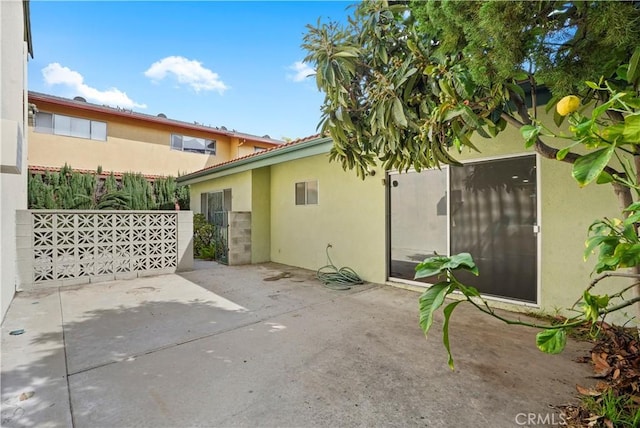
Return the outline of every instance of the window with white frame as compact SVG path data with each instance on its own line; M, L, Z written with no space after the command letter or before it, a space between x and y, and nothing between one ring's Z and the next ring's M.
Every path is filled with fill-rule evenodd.
M107 141L107 126L106 122L97 121L84 118L79 118L58 114L43 112L38 112L35 116L34 130L35 132L74 137L103 141Z
M255 146L254 147L254 152L261 152L266 150L266 148Z
M318 181L316 180L312 181L301 182L295 183L295 205L318 205Z
M212 155L216 155L216 140L195 137L175 134L171 134L171 149L195 153L200 153Z

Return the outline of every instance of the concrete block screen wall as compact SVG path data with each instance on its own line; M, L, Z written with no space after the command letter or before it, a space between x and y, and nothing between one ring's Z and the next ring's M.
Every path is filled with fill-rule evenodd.
M47 285L69 285L166 273L189 269L193 266L192 227L192 212L160 211L117 211L25 210L18 212L17 220L18 274L20 287Z

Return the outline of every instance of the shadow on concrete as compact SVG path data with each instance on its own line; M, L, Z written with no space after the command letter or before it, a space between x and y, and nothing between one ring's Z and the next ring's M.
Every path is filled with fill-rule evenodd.
M65 349L61 331L50 331L38 334L34 329L27 329L22 337L8 336L6 340L7 347L16 347L10 340L19 340L26 351L23 362L18 356L11 369L5 369L10 362L3 361L2 380L2 427L57 426L71 426L68 404L69 395L73 406L77 398L90 391L94 394L107 394L115 391L100 391L99 387L87 385L69 392L67 386L67 366L70 380L79 373L116 363L129 363L139 357L217 334L231 327L229 315L233 317L237 323L243 315L247 322L246 310L235 308L219 308L210 302L193 300L188 302L168 301L144 301L133 307L118 306L110 309L83 311L81 320L64 322ZM84 418L96 410L72 406L75 410L74 418Z
M514 427L518 413L558 413L551 404L563 404L590 370L571 361L588 347L571 342L565 354L550 356L536 351L533 330L511 328L460 305L451 321L451 344L457 367L456 373L448 370L439 332L443 320L436 318L432 335L426 341L417 324L417 294L393 288L369 285L343 292L325 289L306 272L271 265L203 270L177 275L104 286L62 290L58 305L63 309L66 356L61 331L42 325L40 331L29 327L24 337L25 360L5 365L3 349L2 401L32 389L34 397L2 408L2 426L70 426L69 395L75 427L112 426L424 426L436 427L467 426ZM285 270L291 274L276 281L263 281ZM20 301L22 312L34 307L29 300ZM206 296L197 300L166 296L182 295ZM223 297L235 305L225 309L218 297ZM158 281L170 281L163 292Z

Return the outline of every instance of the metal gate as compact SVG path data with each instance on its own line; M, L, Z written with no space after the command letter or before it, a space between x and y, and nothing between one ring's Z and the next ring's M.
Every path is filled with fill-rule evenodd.
M229 252L228 243L228 234L229 228L228 215L228 211L215 211L212 213L212 218L211 222L214 226L215 260L228 265L228 256Z
M215 251L214 260L228 265L228 255L229 251L228 244L228 232L229 228L228 215L230 209L231 199L231 189L226 190L202 194L202 206L208 222L214 226L214 239Z

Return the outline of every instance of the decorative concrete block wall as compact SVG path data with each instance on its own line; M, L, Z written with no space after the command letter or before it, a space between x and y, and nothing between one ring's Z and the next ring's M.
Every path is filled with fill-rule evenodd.
M250 264L252 260L251 249L251 212L229 212L228 247L229 251L228 256L228 265L235 265Z
M20 288L48 285L61 286L161 274L190 269L193 265L192 234L192 213L171 211L92 211L58 210L26 210L17 212L18 284Z

